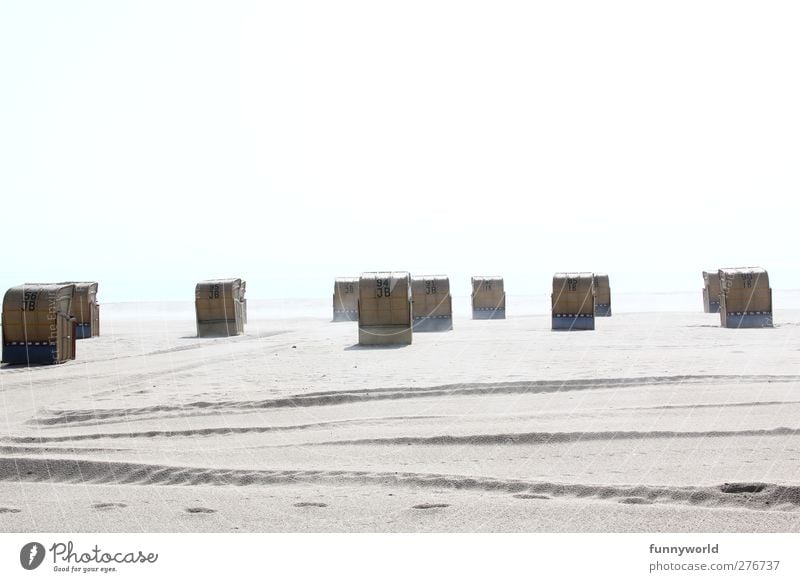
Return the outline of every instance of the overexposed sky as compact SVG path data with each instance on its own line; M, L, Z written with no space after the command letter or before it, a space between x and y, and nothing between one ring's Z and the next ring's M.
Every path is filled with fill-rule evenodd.
M795 2L590 2L294 1L288 2L102 1L0 2L0 288L28 281L91 279L101 281L100 301L191 299L196 280L224 276L244 276L251 298L328 296L335 276L379 269L450 274L455 292L467 293L470 274L502 274L510 295L547 293L556 270L608 271L616 292L699 290L701 269L756 264L769 269L773 288L800 288L797 229L800 212L800 6Z

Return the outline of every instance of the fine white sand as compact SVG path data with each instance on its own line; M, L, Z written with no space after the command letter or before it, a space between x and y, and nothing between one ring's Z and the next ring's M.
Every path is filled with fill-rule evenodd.
M719 315L687 312L616 313L612 318L599 318L594 332L552 332L548 315L512 315L505 321L472 321L461 315L452 332L415 334L411 347L358 348L356 323L331 323L324 317L302 317L302 308L253 310L244 337L196 339L191 303L166 308L149 305L103 306L102 337L78 342L78 360L60 366L0 368L0 531L799 531L800 517L800 311L777 311L775 329L737 330L719 328Z

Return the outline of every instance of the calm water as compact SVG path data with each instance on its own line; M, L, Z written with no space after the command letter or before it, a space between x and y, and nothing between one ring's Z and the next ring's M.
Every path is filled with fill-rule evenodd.
M674 311L689 311L702 312L702 297L699 289L695 292L659 293L612 293L612 306L615 313ZM331 317L331 297L316 299L288 299L278 300L248 299L248 315L250 319L273 319L307 317L327 319ZM194 319L194 301L165 301L161 302L139 302L101 303L102 316L118 319ZM507 298L507 313L509 317L516 315L540 315L550 313L550 298L546 295L514 296L510 294ZM800 290L774 290L773 302L776 310L789 309L800 309ZM468 317L470 312L469 296L454 295L453 299L454 311L457 316Z

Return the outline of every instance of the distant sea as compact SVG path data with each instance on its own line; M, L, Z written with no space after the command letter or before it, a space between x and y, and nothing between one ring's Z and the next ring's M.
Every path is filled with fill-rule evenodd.
M662 293L615 293L612 287L612 309L614 313L657 312L669 311L676 312L702 312L702 291ZM332 297L321 299L248 299L248 319L275 319L312 318L331 319ZM194 301L137 302L101 303L101 317L120 319L194 319ZM546 295L507 295L507 316L546 315L550 310L550 298ZM800 309L800 290L773 290L774 309L778 312L783 309ZM453 297L454 314L458 317L470 317L470 297L457 295Z

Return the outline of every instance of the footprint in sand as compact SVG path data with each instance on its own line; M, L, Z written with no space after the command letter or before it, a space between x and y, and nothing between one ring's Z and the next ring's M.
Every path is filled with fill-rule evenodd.
M413 505L413 509L425 510L430 509L444 508L449 507L449 504L439 503L428 503L424 504Z
M21 511L20 509L7 507L0 507L0 514L16 513L20 513Z
M327 507L327 504L318 502L299 502L294 504L294 507L302 508L303 507Z
M92 505L92 508L96 510L108 511L114 509L127 507L127 505L123 503L111 502L106 502L104 503L97 503Z
M515 494L513 497L520 499L535 499L546 500L551 498L545 495L537 494L530 494L522 493L520 494Z
M766 485L762 483L725 483L720 487L721 493L759 493L765 489Z
M625 498L619 499L619 503L627 504L642 505L653 504L654 502L648 499L641 497L629 497Z
M191 507L185 509L188 513L193 514L207 514L216 513L217 510L203 507Z

